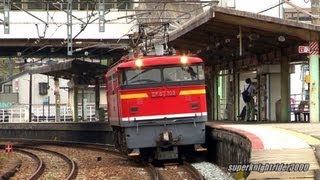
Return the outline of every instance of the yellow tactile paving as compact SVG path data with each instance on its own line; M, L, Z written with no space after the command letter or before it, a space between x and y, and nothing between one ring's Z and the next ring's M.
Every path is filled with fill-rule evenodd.
M307 143L308 144L312 146L320 145L320 140L316 138L313 137L313 136L306 134L294 131L281 128L273 127L269 127L267 128L275 129L284 133L287 133L295 136L301 139Z

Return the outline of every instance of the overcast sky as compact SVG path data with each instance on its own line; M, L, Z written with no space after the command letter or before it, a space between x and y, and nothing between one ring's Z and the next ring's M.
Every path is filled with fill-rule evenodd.
M257 13L261 11L265 10L278 4L282 1L280 0L235 0L237 10L249 11L252 12ZM290 2L302 8L310 8L310 0L290 0ZM276 7L261 14L265 15L268 15L276 17L279 17L279 7L280 6ZM290 6L285 3L283 7L290 8L292 7Z

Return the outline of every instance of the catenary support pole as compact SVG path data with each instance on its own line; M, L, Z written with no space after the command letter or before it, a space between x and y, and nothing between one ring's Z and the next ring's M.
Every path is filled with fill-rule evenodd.
M29 88L29 122L32 122L32 74L30 73Z
M310 84L309 95L310 99L309 103L310 107L310 122L319 122L319 102L320 104L319 97L319 54L318 41L313 41L315 42L310 42L310 57L309 61L310 75Z
M73 116L74 122L78 122L79 118L78 117L78 88L76 84L75 84L73 88L74 93L73 96L74 102L73 100L74 104L73 105L74 109Z
M289 61L287 56L286 55L282 55L281 60L281 117L280 121L283 122L288 122L290 121L290 117L289 108L290 107L289 102L289 92L290 94L289 87L290 78L289 67Z
M319 95L319 35L317 34L311 34L310 45L309 43L310 54L309 59L310 79L310 84L309 95L310 99L309 103L310 109L310 122L319 122L320 118L319 113L319 102L320 104ZM319 15L320 11L320 0L311 0L311 13L314 15ZM320 19L318 18L313 18L312 21L313 24L320 25Z
M99 120L103 120L104 118L105 117L100 117L99 108L100 110L100 85L99 80L97 77L95 80L95 111L96 119Z
M56 76L54 79L55 93L55 100L56 112L55 117L56 115L55 120L56 122L60 122L60 91L59 80Z

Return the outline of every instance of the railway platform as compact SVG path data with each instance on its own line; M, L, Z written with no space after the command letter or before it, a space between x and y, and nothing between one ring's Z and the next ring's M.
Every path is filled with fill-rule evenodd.
M320 147L320 124L300 123L270 123L266 124L252 123L234 123L217 121L215 122L209 122L208 125L214 128L225 129L239 133L248 138L251 142L252 146L250 164L258 166L258 165L266 167L267 166L271 167L276 165L277 167L288 164L291 165L298 165L307 169L306 171L290 171L292 172L284 171L270 170L263 171L255 170L250 172L249 176L245 179L315 179L319 178L319 172L320 168L319 164L320 152L318 148Z

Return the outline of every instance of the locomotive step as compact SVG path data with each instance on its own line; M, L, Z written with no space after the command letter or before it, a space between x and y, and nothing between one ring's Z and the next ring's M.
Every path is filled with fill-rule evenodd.
M140 150L138 149L133 149L133 151L132 152L127 155L129 156L139 156L140 154Z
M193 146L195 147L195 151L199 152L206 151L207 151L207 148L204 147L198 144L198 145Z

